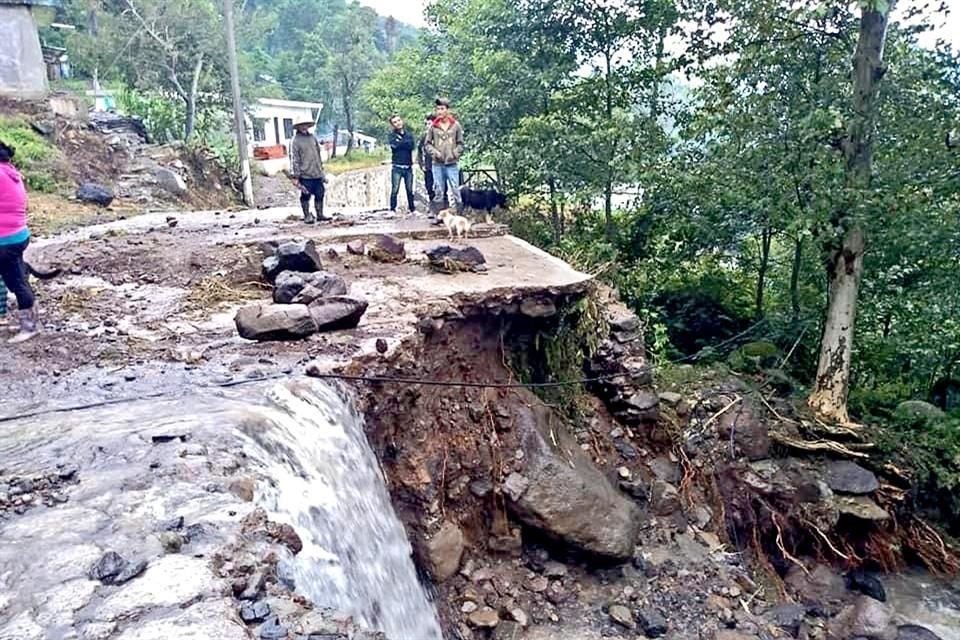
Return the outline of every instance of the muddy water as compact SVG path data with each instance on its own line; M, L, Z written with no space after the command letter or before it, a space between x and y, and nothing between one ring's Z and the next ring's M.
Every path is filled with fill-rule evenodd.
M192 637L223 640L249 637L236 618L236 604L209 566L209 555L238 531L241 519L254 508L225 490L234 476L253 475L257 480L255 502L267 508L273 520L292 523L305 544L301 555L282 560L282 576L317 605L350 614L358 621L397 638L441 639L434 609L418 582L404 531L393 511L376 459L365 440L362 421L348 399L326 384L305 380L259 384L218 391L190 391L182 395L10 421L0 427L0 492L11 477L44 475L65 464L77 466L76 482L61 487L65 502L0 517L0 638L47 640L72 637L165 638L171 628L189 629ZM88 580L87 569L108 549L148 563L146 573L119 588ZM179 554L164 554L158 538L169 522L180 518L203 527L204 535Z

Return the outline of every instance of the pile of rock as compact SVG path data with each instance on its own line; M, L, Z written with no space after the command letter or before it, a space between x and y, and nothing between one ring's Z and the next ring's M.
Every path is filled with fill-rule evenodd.
M236 314L235 323L241 336L249 340L267 341L303 339L318 332L355 328L367 309L367 302L348 296L348 286L342 277L325 271L313 240L301 240L281 244L263 263L263 278L274 285L273 303L256 303L243 308Z
M430 267L438 272L450 274L461 272L473 272L482 273L487 271L486 260L482 253L474 247L457 248L446 245L430 248L426 253Z
M591 378L602 377L606 379L589 384L590 391L602 399L616 419L626 426L637 426L643 424L654 424L658 420L660 399L652 386L653 370L646 357L641 324L639 318L620 302L611 299L604 307L605 318L609 327L609 333L601 343L588 365L588 372Z

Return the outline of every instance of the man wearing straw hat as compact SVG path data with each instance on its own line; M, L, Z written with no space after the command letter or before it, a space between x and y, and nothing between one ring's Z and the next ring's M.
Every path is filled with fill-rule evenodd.
M323 221L332 219L324 216L323 210L325 191L325 180L319 141L309 132L315 123L311 120L294 123L296 133L290 145L290 176L293 182L301 191L300 202L304 217L304 221L308 224L313 224L317 219ZM316 219L310 207L311 195L315 201Z

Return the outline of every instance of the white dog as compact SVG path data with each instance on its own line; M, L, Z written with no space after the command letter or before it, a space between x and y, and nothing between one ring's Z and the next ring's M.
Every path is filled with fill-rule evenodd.
M445 209L438 212L437 217L445 225L448 230L450 239L452 240L455 232L458 238L462 239L467 237L473 225L466 217L457 214L451 209Z

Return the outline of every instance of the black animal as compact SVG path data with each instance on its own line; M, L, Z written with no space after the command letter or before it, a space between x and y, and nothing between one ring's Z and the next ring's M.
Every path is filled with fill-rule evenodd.
M853 591L859 592L881 602L886 602L886 594L883 586L879 579L872 575L860 569L856 569L851 571L844 576L847 589Z
M468 187L461 187L461 194L464 206L476 210L484 210L488 214L497 207L504 209L508 208L507 200L506 196L495 189L472 189Z

